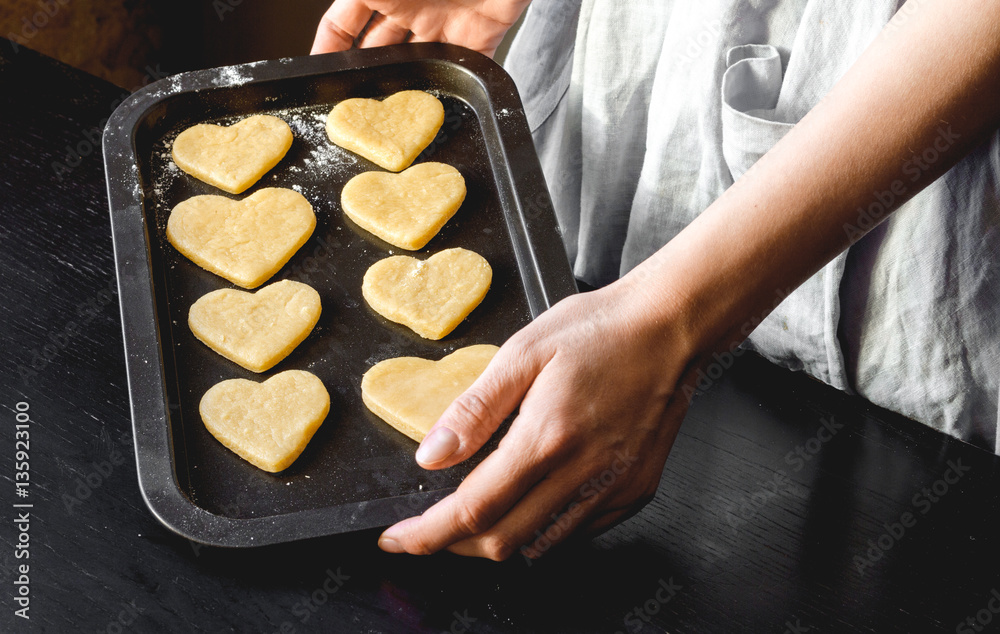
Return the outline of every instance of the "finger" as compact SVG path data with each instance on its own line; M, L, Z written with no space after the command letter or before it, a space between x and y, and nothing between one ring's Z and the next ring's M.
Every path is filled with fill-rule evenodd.
M372 48L376 47L402 43L406 41L409 31L407 28L401 28L383 15L376 13L360 43L360 48Z
M550 477L540 482L524 496L492 527L481 535L476 535L451 545L448 550L459 555L485 557L499 562L519 552L525 557L534 558L570 536L595 507L596 501L595 496L582 498L577 484L578 476L568 477Z
M363 0L336 0L324 15L319 24L310 54L326 53L347 50L351 48L355 40L372 18L373 11L366 6Z
M618 490L604 483L604 475L623 475L629 465L618 458L612 468L582 476L579 469L567 469L565 476L560 473L551 474L519 500L515 506L487 531L452 545L449 550L459 555L486 557L498 560L520 551L523 556L532 559L539 557L553 547L569 539L589 539L637 513L651 500L654 494L635 499L628 488Z
M400 522L386 530L380 537L379 547L389 552L405 552L413 554L431 554L469 537L486 531L517 502L520 498L546 475L549 465L534 448L536 444L526 438L517 443L512 443L505 448L498 448L469 474L456 491L427 510L421 516Z
M427 469L439 469L452 466L475 454L518 405L538 374L549 358L531 350L529 345L520 343L523 339L515 335L497 353L481 376L447 408L422 442L415 455L418 464Z

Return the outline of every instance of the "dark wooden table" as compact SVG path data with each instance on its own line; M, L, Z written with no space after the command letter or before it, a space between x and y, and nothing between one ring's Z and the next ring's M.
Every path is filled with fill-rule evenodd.
M465 632L824 632L976 632L1000 624L1000 559L999 460L986 453L757 358L744 357L695 402L668 462L657 497L639 515L591 542L552 552L532 566L519 557L501 564L442 555L424 558L385 555L375 547L376 530L252 550L227 550L196 546L164 529L146 509L137 486L103 169L98 147L100 127L124 94L114 87L0 39L0 350L0 631L181 632ZM29 498L17 497L16 428L19 407L29 417ZM29 621L17 617L20 569L28 564Z

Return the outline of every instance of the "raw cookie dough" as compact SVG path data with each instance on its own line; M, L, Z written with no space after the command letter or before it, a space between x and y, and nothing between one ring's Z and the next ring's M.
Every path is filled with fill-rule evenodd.
M492 270L487 261L475 252L460 248L452 248L440 252L424 261L408 256L393 256L377 262L369 268L364 277L362 287L363 296L374 310L389 320L405 325L426 339L438 340L450 333L484 298L491 284Z
M191 306L187 322L196 337L222 356L254 372L265 372L283 359L309 335L320 317L321 301L317 291L305 284L289 280L282 280L253 293L230 289L220 289L204 295Z
M275 274L308 239L317 224L311 204L298 192L281 188L264 188L241 201L213 195L196 196L180 203L173 210L167 222L167 238L177 250L203 268L245 288L255 288Z
M227 127L210 124L198 124L181 132L173 143L172 158L179 168L198 179L232 194L240 194L255 183L281 160L292 145L293 135L288 123L277 117L266 115L255 115Z
M416 441L421 442L447 407L480 376L499 348L495 346L483 344L460 349L436 362L414 357L404 357L385 360L370 368L362 378L362 399L368 408L391 426Z
M465 181L458 169L445 164L430 162L413 166L398 174L379 172L366 172L353 177L342 189L341 201L344 211L356 224L385 241L402 249L419 250L433 238L462 205L466 195Z
M435 137L444 120L444 110L440 101L435 97L423 91L410 90L396 93L382 101L358 98L346 100L337 104L329 114L326 126L328 136L333 143L367 158L385 169L396 172L407 168Z
M290 370L278 374L262 383L241 379L223 381L209 389L202 398L199 409L203 421L209 432L225 446L250 463L268 472L279 472L291 465L301 453L328 414L330 407L329 395L322 382L314 375L304 371Z

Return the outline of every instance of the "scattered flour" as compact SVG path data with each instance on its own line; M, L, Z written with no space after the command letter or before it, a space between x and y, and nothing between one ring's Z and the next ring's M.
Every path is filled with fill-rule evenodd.
M224 67L216 70L217 74L212 83L216 86L237 86L242 85L252 80L252 76L246 69L253 67L258 63L235 66Z

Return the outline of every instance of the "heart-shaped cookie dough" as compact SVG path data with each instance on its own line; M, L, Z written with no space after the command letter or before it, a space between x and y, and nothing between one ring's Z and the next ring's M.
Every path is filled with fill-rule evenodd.
M326 127L328 136L333 143L361 155L387 170L397 172L406 168L435 137L444 120L444 110L440 100L424 91L411 90L396 93L382 101L358 98L342 101L333 108L328 117Z
M379 172L366 172L353 177L342 189L341 201L344 212L359 226L392 245L408 250L418 250L427 244L459 209L466 196L465 180L458 170L448 165L430 162L413 166L398 174Z
M196 337L224 357L254 372L265 372L283 359L308 336L320 317L321 303L319 294L310 286L290 280L282 280L253 293L230 289L222 289L211 292L198 299L190 308L188 318L189 327Z
M316 219L311 205L302 195L292 190L280 188L264 188L241 201L213 195L196 196L180 203L172 211L167 224L167 238L177 250L203 268L245 288L255 288L276 273L307 240L316 226Z
M394 256L381 260L370 267L363 278L362 293L369 305L377 312L391 321L405 325L426 339L438 340L450 333L485 297L492 281L492 268L482 256L461 247L442 251L424 261L408 256Z
M289 370L278 374L262 383L241 379L226 380L210 388L202 398L199 409L203 421L209 432L225 446L258 468L271 472L282 471L295 461L326 417L330 408L330 397L321 380L311 373L297 370Z
M192 176L231 194L240 194L255 183L281 160L292 145L293 135L289 125L280 118L267 115L255 115L227 127L210 124L198 124L181 132L174 141L171 156L178 167Z
M396 429L416 441L421 442L447 407L481 375L499 348L492 345L483 344L462 348L436 362L414 357L404 357L385 360L370 368L363 377L361 385L363 402L375 414Z

